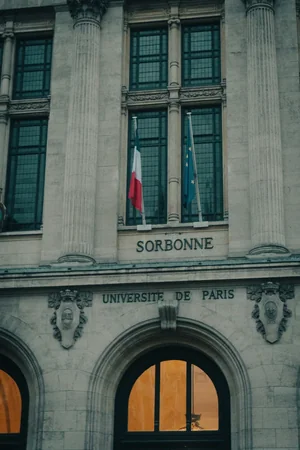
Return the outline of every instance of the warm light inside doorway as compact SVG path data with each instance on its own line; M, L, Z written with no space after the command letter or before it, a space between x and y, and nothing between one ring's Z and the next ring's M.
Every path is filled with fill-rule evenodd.
M21 408L22 408L20 391L16 383L11 376L4 371L0 370L0 433L3 434L20 433L21 417Z
M187 362L178 360L171 360L169 361L163 361L157 365L153 365L141 374L134 384L129 397L128 414L128 431L155 431L155 402L159 412L157 418L159 431L186 431L187 409L190 404L191 420L191 431L219 430L219 414L218 397L214 384L207 374L202 369L192 364L187 372ZM190 372L190 379L187 379L188 375ZM159 387L154 385L159 382Z

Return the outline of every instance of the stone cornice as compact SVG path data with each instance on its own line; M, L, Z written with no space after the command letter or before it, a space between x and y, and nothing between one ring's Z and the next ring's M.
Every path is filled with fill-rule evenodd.
M87 19L101 20L108 6L109 0L67 0L67 4L69 8L72 17L75 21Z
M152 283L159 285L166 283L178 284L190 280L203 283L219 281L233 281L240 285L249 285L250 280L258 280L271 281L275 279L280 280L284 279L290 283L292 279L296 280L292 283L299 283L300 271L300 255L293 255L292 257L250 261L245 258L225 260L186 262L170 262L131 264L120 263L116 264L95 264L94 266L62 267L58 264L54 266L42 266L34 268L0 268L0 290L25 288L29 289L44 288L62 286L93 286L140 285Z
M168 90L128 91L124 85L122 89L122 108L131 107L142 107L150 105L171 105L175 101L179 104L192 103L221 101L224 107L226 104L226 80L224 79L219 86L208 86L197 88L182 88L169 86Z

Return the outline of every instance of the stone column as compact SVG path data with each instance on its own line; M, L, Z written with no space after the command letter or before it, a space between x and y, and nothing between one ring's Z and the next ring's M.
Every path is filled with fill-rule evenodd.
M168 222L179 222L180 218L180 187L178 175L180 171L181 150L180 137L180 117L179 94L179 61L180 53L179 49L180 31L180 21L178 17L178 6L173 6L171 11L173 14L171 18L168 22L169 26L169 93L170 97L169 112L168 143L169 141L168 164L168 182L169 188L168 193L169 197L168 202Z
M251 213L251 232L252 248L249 255L278 254L284 254L289 253L285 246L282 159L279 99L277 69L274 21L274 0L246 0L247 16L247 61L248 83L248 128L249 150L250 193Z
M73 59L70 92L70 101L67 130L63 209L62 253L59 262L93 262L95 213L97 156L98 149L99 115L100 25L101 18L105 11L109 0L68 0L69 9L74 21L74 36Z
M179 18L175 16L170 18L168 22L169 26L169 69L170 67L169 74L169 85L178 87L179 83L179 51L180 29L180 22Z
M8 118L8 110L10 90L12 60L12 58L14 36L13 29L13 19L6 19L5 28L2 38L4 39L3 50L2 67L1 78L0 101L0 171L0 185L1 193L4 188L6 161L6 154L5 149L7 148L6 143L6 138ZM0 199L1 201L1 194Z

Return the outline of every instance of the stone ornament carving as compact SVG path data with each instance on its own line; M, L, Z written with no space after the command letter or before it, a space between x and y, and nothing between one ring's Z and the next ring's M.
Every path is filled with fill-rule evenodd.
M181 99L184 100L188 100L195 99L195 100L207 98L210 100L213 98L214 99L218 99L222 100L224 88L222 86L220 87L210 88L186 89L182 89L180 93L181 95Z
M177 322L177 318L179 306L179 301L174 298L166 298L168 299L158 300L158 305L159 315L161 323L161 329L164 330L171 330L175 331L176 330Z
M69 8L72 18L76 21L82 19L97 19L102 18L109 4L109 0L67 0L67 4Z
M55 310L50 320L51 326L53 324L54 336L61 344L63 348L68 349L73 346L76 340L82 335L83 327L87 322L87 318L84 312L84 307L90 307L92 304L92 293L88 292L82 292L66 289L59 292L51 293L48 300L48 306Z
M9 30L5 30L2 35L2 39L14 39L15 35L13 32L14 31Z
M274 7L275 0L243 0L246 5L247 12L250 8L261 7L267 7L273 9Z
M139 103L158 101L162 101L160 100L167 101L169 96L169 95L167 91L162 91L164 92L141 92L137 93L129 92L127 95L127 99L128 103Z
M179 28L180 24L180 19L177 17L171 17L168 21L168 26L169 24L170 28L174 27L175 28Z
M50 99L48 98L49 99L33 101L35 100L27 101L29 100L23 101L11 101L9 105L9 114L14 115L23 115L33 114L35 115L41 113L45 113L49 114L50 112Z
M255 318L257 331L261 333L267 342L272 343L272 344L278 341L286 329L288 319L293 313L288 309L286 301L294 298L294 287L291 285L282 285L278 283L271 282L267 282L256 286L249 287L247 291L249 300L256 301L252 313L252 318Z

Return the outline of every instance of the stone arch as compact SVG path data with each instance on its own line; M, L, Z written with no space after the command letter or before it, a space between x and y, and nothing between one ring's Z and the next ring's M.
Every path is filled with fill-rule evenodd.
M176 332L161 332L160 323L156 320L146 321L124 332L114 341L110 345L99 358L94 369L90 379L87 410L88 409L85 446L86 450L101 448L108 450L113 450L114 416L114 407L115 395L120 381L124 373L131 364L142 355L148 351L169 344L179 344L199 351L204 353L215 361L225 375L229 387L231 400L231 428L232 450L250 450L252 446L251 394L249 377L245 366L239 354L232 344L216 330L205 324L193 320L180 318Z
M44 414L44 384L41 369L34 355L27 345L18 337L10 331L0 328L0 353L12 360L19 368L22 372L26 380L28 386L30 399L29 406L28 424L27 447L28 450L40 450L42 447L42 434Z

